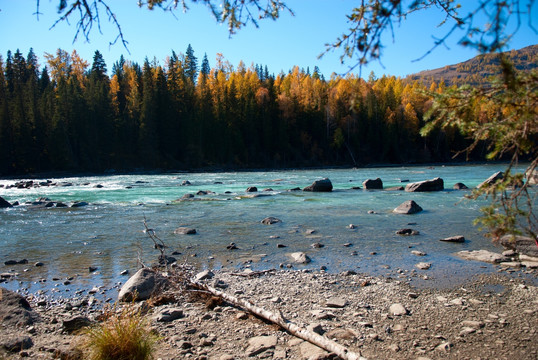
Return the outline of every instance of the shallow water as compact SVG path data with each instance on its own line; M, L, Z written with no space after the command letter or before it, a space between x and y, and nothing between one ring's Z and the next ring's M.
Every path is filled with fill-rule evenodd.
M84 201L90 203L87 207L34 209L24 205L0 211L0 272L15 271L19 273L18 280L3 285L9 288L30 287L30 291L64 286L51 278L76 277L78 286L87 287L98 285L110 286L127 279L119 273L126 268L132 272L137 268L139 258L150 264L158 254L144 230L144 219L169 248L169 252L180 251L179 259L187 258L201 267L219 268L224 266L268 269L291 263L289 252L304 251L313 259L312 263L293 267L317 269L325 265L330 272L350 270L378 275L392 273L397 269L412 270L417 262L424 261L434 264L430 270L417 272L427 275L436 281L448 281L495 270L491 265L460 260L453 255L456 251L482 249L499 250L471 224L484 202L464 200L467 191L450 190L456 182L463 182L471 189L495 172L505 169L505 164L486 165L423 167L402 167L332 170L308 170L225 173L173 173L154 175L120 175L50 179L59 184L70 182L71 186L56 186L27 189L5 189L15 180L0 180L0 196L11 202L18 201L22 203L44 197L63 202ZM445 182L445 191L428 193L406 193L402 191L375 191L351 190L352 186L362 186L362 180L379 177L383 180L385 188L404 185L406 180L411 182L441 177ZM331 178L334 188L333 193L316 193L288 190L297 187L302 188L323 177ZM404 201L413 199L425 210L415 215L394 214L392 210ZM438 239L454 235L464 235L467 240L464 244L443 243ZM395 235L395 231L404 227L410 227L420 231L420 235L409 237ZM173 230L180 226L196 227L197 235L174 235ZM209 190L214 193L195 197L195 201L174 201L189 193L194 194L200 190ZM283 223L267 226L259 222L267 216L278 217ZM5 260L29 259L28 265L4 266ZM250 198L245 191L250 186L259 187L258 197ZM240 249L229 252L225 246L234 241ZM425 257L412 256L411 249L428 253ZM310 247L315 241L325 245L321 250ZM98 271L89 274L88 266L96 266ZM33 267L38 260L44 263L43 267ZM353 230L348 228L349 223L358 226ZM180 186L187 179L192 185ZM277 244L286 244L286 248L277 248Z

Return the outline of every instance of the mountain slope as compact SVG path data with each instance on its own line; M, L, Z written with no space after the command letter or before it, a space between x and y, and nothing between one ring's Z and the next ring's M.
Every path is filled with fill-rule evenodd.
M460 86L465 84L478 85L485 83L490 77L499 73L499 58L497 54L486 54L477 56L467 61L453 65L448 65L442 68L424 71L407 76L406 80L412 81L416 80L423 81L427 86L433 82L438 83L443 80L447 86L456 85ZM538 45L533 45L517 50L513 50L505 53L514 64L516 69L529 71L538 68Z

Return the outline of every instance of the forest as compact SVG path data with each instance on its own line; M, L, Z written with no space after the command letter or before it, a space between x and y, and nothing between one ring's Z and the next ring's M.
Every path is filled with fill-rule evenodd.
M38 57L31 49L26 57L18 50L0 58L0 175L12 175L55 171L88 172L118 171L283 168L327 166L361 166L373 164L407 164L466 160L465 154L453 156L469 144L456 129L435 130L424 138L418 133L424 124L423 116L432 102L428 92L444 92L445 82L430 82L427 87L419 80L409 80L388 76L376 78L372 73L366 81L354 75L323 77L317 67L311 70L295 67L287 73L272 74L266 66L253 64L248 67L242 62L234 67L219 53L211 69L206 55L200 62L190 44L184 53L172 52L161 66L158 61L146 59L141 66L122 57L112 65L110 73L101 53L96 51L91 63L74 52L60 50L44 54L46 65L40 67ZM477 150L473 159L483 159L484 151Z

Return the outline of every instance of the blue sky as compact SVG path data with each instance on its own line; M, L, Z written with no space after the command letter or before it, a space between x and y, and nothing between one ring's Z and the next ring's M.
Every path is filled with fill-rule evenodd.
M71 24L61 23L50 29L58 17L57 10L58 0L40 0L40 19L35 16L36 0L0 0L0 52L5 59L7 51L19 49L25 56L32 46L43 66L45 62L43 52L54 53L58 47L70 52L74 49L85 59L91 63L95 50L99 50L105 58L109 71L122 54L129 60L142 63L146 56L150 59L156 58L162 66L173 50L179 53L185 51L189 43L200 61L206 52L210 65L214 66L217 53L221 53L234 67L242 60L248 67L251 63L267 65L271 73L287 72L295 65L304 68L317 66L327 78L333 72L344 75L353 61L341 65L338 51L331 52L318 61L317 56L324 51L326 43L332 42L348 28L346 16L360 1L356 0L288 0L287 4L295 11L295 17L285 14L275 22L270 20L260 21L260 29L250 25L230 37L226 26L217 24L208 9L201 5L193 4L187 13L178 10L174 16L158 9L151 11L144 8L137 8L137 0L108 0L108 4L116 13L127 41L130 53L119 43L109 46L116 35L116 29L108 23L106 16L102 14L102 35L95 26L88 42L81 36L74 44L75 18ZM440 12L435 10L410 16L407 21L395 27L395 40L387 33L382 64L372 63L362 69L362 76L367 77L371 70L378 76L384 74L402 76L424 70L437 68L467 60L476 55L475 51L456 45L462 34L455 34L450 38L448 47L440 47L421 61L413 61L428 51L434 43L433 36L440 37L448 31L448 26L436 27L443 20ZM526 25L527 18L508 49L517 49L538 43L538 35ZM470 7L479 1L465 0L463 4ZM534 4L534 15L538 14L538 4Z

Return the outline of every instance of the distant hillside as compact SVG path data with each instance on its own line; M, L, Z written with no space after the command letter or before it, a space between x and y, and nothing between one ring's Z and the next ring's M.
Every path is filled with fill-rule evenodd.
M465 84L478 85L483 84L490 77L499 73L499 57L495 54L487 54L485 55L480 55L467 61L453 65L448 65L442 68L423 71L416 74L409 75L406 79L411 81L418 80L422 80L428 87L433 80L437 83L444 81L447 86L456 85L460 86ZM522 70L532 70L538 68L538 45L533 45L517 50L513 50L506 53L514 64L517 69Z

